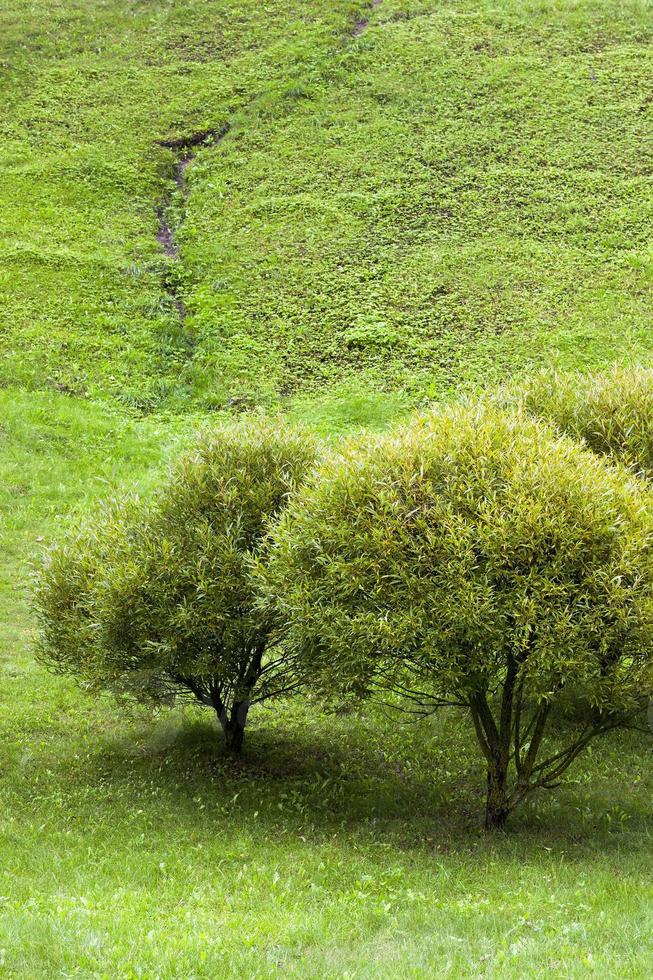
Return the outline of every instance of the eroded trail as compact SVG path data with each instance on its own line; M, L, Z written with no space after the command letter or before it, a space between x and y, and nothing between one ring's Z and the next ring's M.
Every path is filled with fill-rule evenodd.
M200 130L190 134L159 140L156 145L174 152L175 161L168 190L157 211L158 223L156 238L163 253L171 263L164 276L163 287L175 308L181 322L187 318L187 309L180 292L180 278L181 265L179 233L184 221L186 201L189 193L186 172L195 159L197 150L217 147L230 130L230 124L226 123L218 128ZM357 20L352 30L344 35L345 39L360 37L370 25L370 17L366 16ZM382 5L383 0L373 0L367 5L370 12Z
M351 35L355 37L362 35L369 25L369 17L364 17L357 21L357 22ZM373 10L379 7L384 0L373 0L369 6L369 10Z
M229 132L230 125L226 124L216 129L202 130L187 136L180 136L159 141L158 146L172 150L176 156L170 189L157 212L159 221L156 237L165 255L175 263L179 262L180 254L178 235L183 219L185 201L188 193L186 179L186 171L195 158L197 149L216 147ZM186 317L186 308L179 294L178 276L168 274L165 279L164 285L166 291L171 298L181 319ZM173 205L175 190L181 198L181 204L177 211L179 218L175 223L173 219Z

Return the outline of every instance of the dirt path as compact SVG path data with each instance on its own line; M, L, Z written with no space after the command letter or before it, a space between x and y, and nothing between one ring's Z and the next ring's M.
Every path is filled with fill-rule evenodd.
M197 149L214 147L218 145L229 131L229 124L216 129L199 131L187 136L182 136L159 141L158 145L174 151L177 156L173 172L173 186L157 211L159 224L156 233L156 238L166 256L174 262L179 262L179 245L175 237L180 227L174 228L170 218L173 191L175 187L182 197L182 213L187 194L185 172L195 158ZM179 294L175 275L167 275L164 284L165 290L171 298L181 319L186 318L186 308Z
M361 18L356 24L352 33L352 37L357 37L364 33L369 25L369 18ZM372 0L370 5L370 10L373 10L381 5L384 0Z
M221 128L201 130L186 136L173 137L158 141L157 145L174 151L176 158L170 188L157 210L158 222L156 238L165 256L175 264L180 263L180 250L177 236L183 220L184 207L188 194L186 179L186 171L196 157L196 150L200 148L210 148L218 146L230 130L229 124L224 124ZM178 277L171 269L164 279L164 288L176 308L179 318L183 321L187 315L186 307L179 293ZM181 218L175 227L171 218L174 190L181 196ZM369 25L369 18L365 17L357 21L350 36L355 37L362 35ZM371 0L368 6L370 11L379 7L384 0Z

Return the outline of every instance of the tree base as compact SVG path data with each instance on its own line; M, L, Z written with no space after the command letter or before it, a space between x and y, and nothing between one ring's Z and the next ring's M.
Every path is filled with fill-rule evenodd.
M228 715L224 706L218 714L219 720L224 733L225 745L229 753L235 756L241 755L243 747L247 717L250 705L248 701L240 701L233 704L230 714Z
M493 770L488 770L486 811L484 827L486 831L504 830L511 810L507 793L507 775L503 767L498 766Z

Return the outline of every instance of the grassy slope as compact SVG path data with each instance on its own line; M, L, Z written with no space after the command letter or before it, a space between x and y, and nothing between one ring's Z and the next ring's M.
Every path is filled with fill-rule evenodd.
M310 420L325 432L356 424L383 424L414 403L458 385L476 385L550 358L574 366L650 356L651 214L651 9L644 2L382 2L361 37L347 38L361 10L349 0L153 2L9 0L0 11L0 276L1 332L0 524L0 959L8 976L323 976L540 975L648 976L651 957L651 752L634 735L600 746L576 768L571 786L528 806L505 841L489 841L477 833L482 776L465 727L454 719L398 730L386 720L258 715L244 767L231 769L198 717L127 715L35 667L29 655L30 619L25 600L27 559L61 528L70 510L126 479L144 484L197 416L243 394ZM189 171L179 279L190 317L182 326L162 285L166 264L155 242L156 208L168 189L173 157L156 140L217 126L229 118L233 130L220 146L201 150Z
M653 19L648 5L633 3L432 2L387 0L374 12L372 28L306 77L292 104L279 103L238 132L198 169L185 241L187 261L197 282L188 292L200 340L194 366L207 388L219 392L239 371L243 389L306 393L325 389L400 391L414 402L464 384L478 384L553 358L564 365L596 365L623 356L650 356L653 261L649 232L653 215L651 118Z
M14 0L3 31L5 108L0 152L4 322L2 377L6 383L66 385L76 391L109 394L136 408L223 408L230 397L248 395L263 401L317 391L395 393L412 402L553 359L565 365L597 365L621 356L650 356L651 218L652 17L647 2L558 3L386 1L371 14L371 25L359 38L346 37L355 19L356 3L290 3L90 4L28 5ZM182 287L191 316L182 330L161 286L164 263L155 241L156 207L164 193L172 157L156 141L220 125L229 118L234 129L219 147L203 150L186 175L190 194L182 235Z
M177 389L180 366L188 356L188 342L161 287L163 261L155 237L157 208L170 174L173 156L156 141L219 126L253 100L278 91L354 19L352 0L324 4L311 0L264 5L255 0L195 0L191 3L63 2L11 0L3 6L0 39L2 113L0 155L3 178L0 195L3 325L1 378L5 384L63 385L77 392L111 395L127 404L146 409L158 406Z

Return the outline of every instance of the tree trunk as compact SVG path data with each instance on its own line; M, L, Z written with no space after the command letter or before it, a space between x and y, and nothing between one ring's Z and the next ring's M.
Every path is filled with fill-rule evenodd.
M504 829L510 811L510 806L507 791L507 773L505 768L498 763L488 769L485 830Z
M233 704L230 715L223 709L220 719L225 738L225 743L228 751L235 755L241 755L244 740L245 728L250 703L247 701L238 701Z

